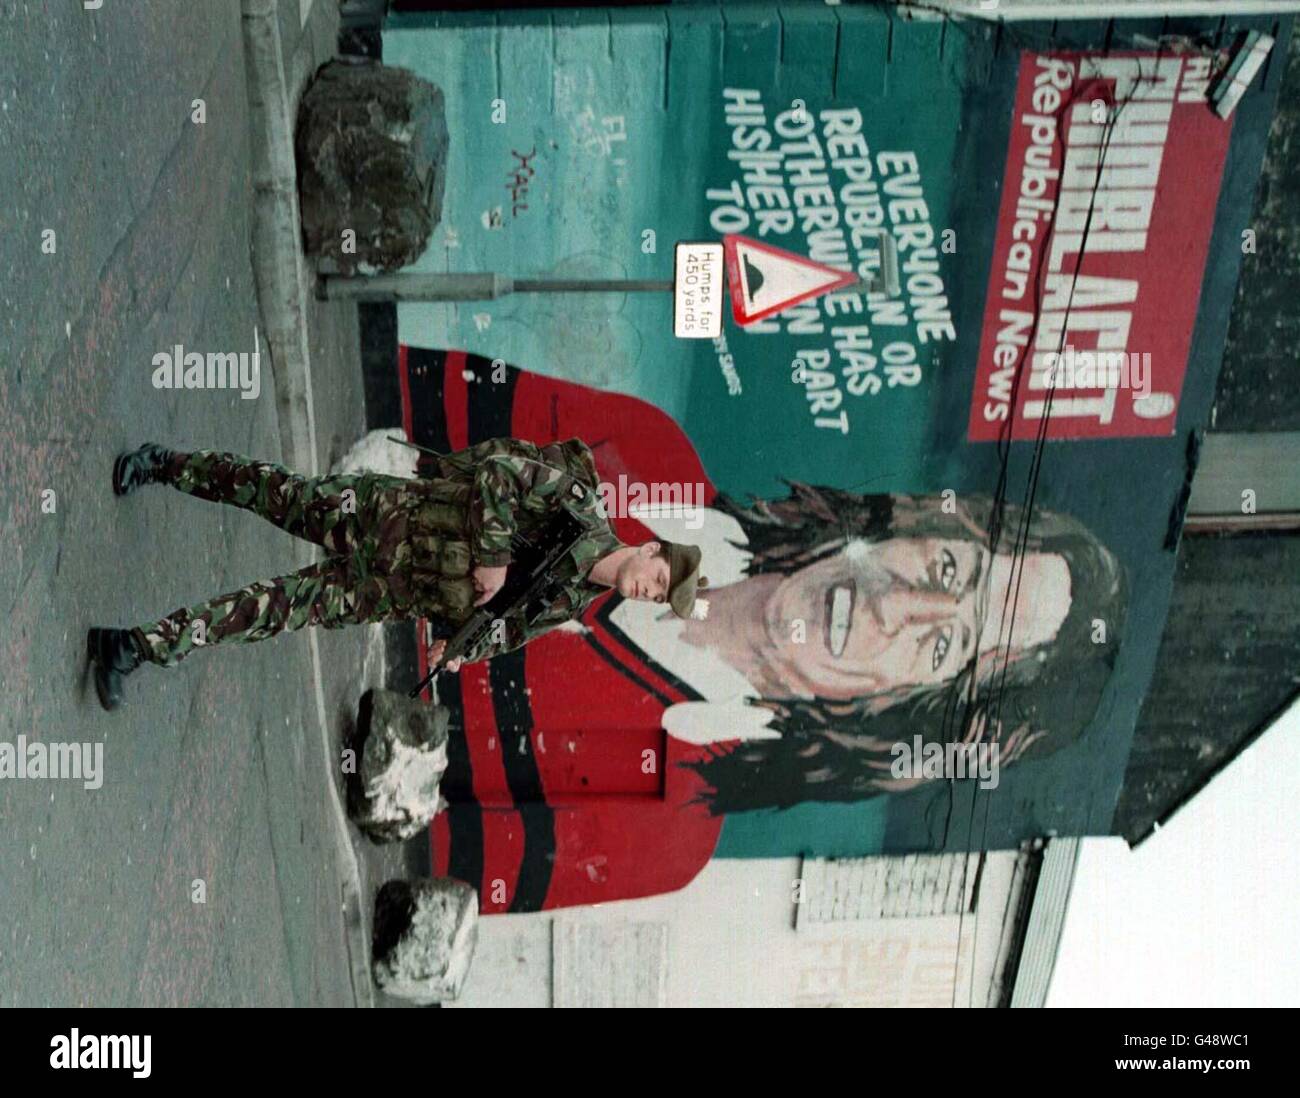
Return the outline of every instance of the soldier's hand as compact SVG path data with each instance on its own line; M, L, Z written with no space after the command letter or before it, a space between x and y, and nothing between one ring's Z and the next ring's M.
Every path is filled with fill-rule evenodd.
M490 567L480 565L474 568L472 575L474 588L478 595L475 601L474 606L480 606L487 602L500 590L504 583L508 566Z
M437 665L446 649L446 639L438 639L429 646L429 655L430 663ZM463 662L463 658L456 658L446 663L441 669L453 673L459 670Z

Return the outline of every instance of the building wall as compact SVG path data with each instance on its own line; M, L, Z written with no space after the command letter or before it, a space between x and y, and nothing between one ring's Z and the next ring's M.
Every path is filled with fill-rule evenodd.
M893 871L885 896L887 909L949 911L945 914L816 921L802 914L817 906L817 893L805 887L802 906L795 903L796 881L814 881L814 866L796 858L712 861L688 887L670 894L549 914L503 915L481 920L474 964L458 1007L583 1005L746 1006L984 1006L999 1001L1023 894L1027 856L1003 852L969 858L965 891L975 910L953 911L950 882L967 860L962 854L926 859L855 859L844 880L856 881L867 894L886 868Z
M1207 422L1253 192L1281 70L1265 69L1226 123L1204 99L1215 65L1244 29L1289 34L1290 20L1254 17L994 23L865 5L730 3L641 9L394 16L384 31L384 59L440 85L451 135L442 216L418 273L491 272L529 280L526 290L472 304L404 301L398 310L401 422L413 441L443 453L496 437L589 441L601 482L691 487L703 514L665 517L624 501L610 508L615 533L629 545L660 538L706 544L715 606L739 607L775 635L763 600L788 592L791 631L740 654L727 627L646 618L614 592L587 608L579 625L438 684L455 730L444 812L433 829L433 871L474 882L486 914L602 904L679 888L712 859L1012 849L1046 830L1073 836L1109 830L1167 610L1192 434ZM742 300L717 340L674 340L670 294L637 291L549 292L536 285L667 283L673 243L722 238L731 246L732 291ZM890 746L908 746L984 738L1006 751L996 793L893 772ZM870 606L886 593L903 602L909 630L927 628L934 588L958 582L934 541L952 541L966 562L957 599L974 653L958 660L952 632L927 635L929 666L902 652ZM1102 348L1144 360L1121 392L1082 369L1061 401L1045 400L1046 359L1071 340ZM866 287L792 304L790 262L756 259L785 251L867 278ZM841 576L905 552L915 567L846 602ZM1140 230L1104 229L1090 214L1136 200ZM640 932L626 947L637 958L671 950L664 938ZM750 324L761 291L778 314ZM999 629L974 603L1004 608ZM795 553L781 526L816 547ZM890 255L907 277L890 291ZM1041 556L1022 590L1020 563Z

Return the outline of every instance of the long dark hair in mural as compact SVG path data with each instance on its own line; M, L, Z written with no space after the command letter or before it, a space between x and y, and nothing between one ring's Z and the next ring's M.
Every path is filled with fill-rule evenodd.
M722 494L711 505L739 522L749 555L744 581L710 593L732 638L746 614L763 618L757 642L719 640L745 649L746 671L760 694L747 703L771 710L771 738L751 739L691 765L710 785L704 801L715 814L817 801L850 801L911 788L917 783L891 775L892 747L901 741L997 743L1001 765L1048 754L1075 740L1092 719L1116 660L1128 601L1125 576L1117 558L1079 522L1067 514L1004 504L1000 516L1005 536L994 554L987 549L994 504L987 497L870 495L788 481L786 499L742 504ZM783 641L783 628L802 622L804 634Z

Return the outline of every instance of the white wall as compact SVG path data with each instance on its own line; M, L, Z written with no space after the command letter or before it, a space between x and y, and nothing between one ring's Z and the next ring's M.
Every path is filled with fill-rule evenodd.
M552 1006L552 921L575 920L612 927L628 923L667 925L667 946L660 999L667 1006L922 1005L981 1005L993 993L1007 944L1003 928L1020 883L1016 854L1002 853L987 857L976 913L809 924L796 931L793 883L801 874L801 859L712 860L688 887L674 894L543 914L491 916L481 919L477 955L458 1006ZM627 1003L626 995L654 996L659 990L654 973L642 972L640 980L609 994L604 981L613 978L603 962L611 958L592 958L586 977L590 1000Z
M1300 709L1299 703L1155 834L1133 851L1119 838L1084 840L1047 1006L1300 1006L1300 847L1296 840L1300 811Z

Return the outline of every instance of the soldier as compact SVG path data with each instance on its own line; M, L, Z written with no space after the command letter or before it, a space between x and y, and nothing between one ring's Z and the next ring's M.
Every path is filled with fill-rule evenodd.
M551 575L563 582L560 597L530 625L519 614L504 619L503 628L445 668L450 670L515 649L566 621L577 619L598 596L613 587L625 598L668 603L681 619L696 613L696 590L708 584L699 574L699 548L660 540L625 546L613 533L598 496L599 481L590 449L577 437L541 447L518 439L500 437L436 459L432 476L410 479L374 474L303 477L277 465L218 451L175 452L151 443L117 457L112 478L114 494L123 496L146 484L164 483L192 495L250 510L290 533L323 547L328 555L318 563L172 613L158 621L127 629L91 628L87 647L101 704L110 711L122 702L122 679L145 662L171 668L197 647L252 642L312 624L327 627L424 617L447 636L501 588L511 561L512 544L544 527L553 508L564 505L589 531ZM446 640L432 644L429 658L439 660Z

